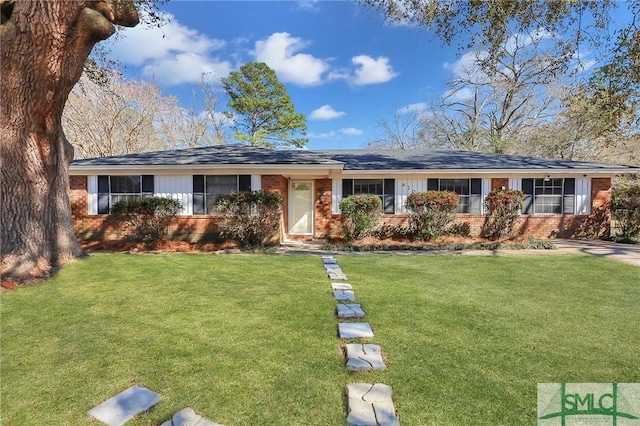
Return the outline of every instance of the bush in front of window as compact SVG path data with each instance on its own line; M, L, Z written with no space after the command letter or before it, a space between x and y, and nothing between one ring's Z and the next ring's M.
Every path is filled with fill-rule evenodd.
M405 206L410 212L408 220L410 230L416 238L423 240L431 240L439 237L445 235L447 228L456 218L456 214L460 200L460 196L454 192L448 191L428 191L426 192L415 192L408 195Z
M135 240L143 242L147 248L154 242L159 241L164 241L168 235L168 228L176 214L182 209L182 205L179 201L167 198L159 197L146 197L148 198L132 199L118 202L112 206L110 215L117 220L124 223L127 236Z
M525 195L522 191L514 190L501 190L497 189L490 192L485 199L485 204L486 218L482 228L481 235L486 238L494 240L513 236L519 217Z
M278 231L283 202L282 194L266 191L254 191L250 192L235 192L221 195L216 199L215 207L218 212L225 216L220 225L222 235L238 241L241 246L250 247L264 247L266 240Z
M617 239L623 241L627 241L631 242L640 237L640 184L636 183L617 187L612 190L611 203L612 212L613 216L616 221Z
M346 240L361 239L377 226L382 210L382 202L379 196L367 194L350 195L342 199L340 203L342 232Z

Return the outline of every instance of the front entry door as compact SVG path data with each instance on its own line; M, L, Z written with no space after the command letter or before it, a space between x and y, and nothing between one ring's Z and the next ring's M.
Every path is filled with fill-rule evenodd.
M289 197L290 201L289 210L289 235L313 235L314 214L313 181L291 181L289 191Z

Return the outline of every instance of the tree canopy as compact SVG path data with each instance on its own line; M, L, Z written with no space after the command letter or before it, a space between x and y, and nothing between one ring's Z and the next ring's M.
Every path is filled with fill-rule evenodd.
M422 26L430 30L446 44L469 50L465 55L474 55L472 68L456 74L449 84L449 92L441 97L422 117L423 145L464 149L579 159L604 159L608 161L640 163L637 152L640 140L640 1L588 0L574 1L558 0L360 0L379 11L389 20ZM585 51L592 51L598 61L598 67L591 70L581 56ZM612 21L613 14L619 7L623 12L617 22Z
M230 99L228 104L235 114L234 136L238 141L252 145L273 148L280 146L303 147L308 141L306 137L306 118L303 114L297 113L284 85L279 81L274 71L266 63L252 62L241 66L239 71L231 72L228 77L221 79L222 84Z

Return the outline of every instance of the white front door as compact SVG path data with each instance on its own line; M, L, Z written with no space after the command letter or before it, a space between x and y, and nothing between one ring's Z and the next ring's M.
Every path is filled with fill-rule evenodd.
M289 189L289 235L313 235L314 213L313 181L291 181Z

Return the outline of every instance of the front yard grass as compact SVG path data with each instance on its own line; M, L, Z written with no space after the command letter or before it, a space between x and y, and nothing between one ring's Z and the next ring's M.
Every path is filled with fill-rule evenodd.
M640 268L592 257L567 255L515 256L336 255L365 310L376 335L372 342L381 345L391 367L385 372L346 374L332 309L336 306L319 256L166 254L154 255L94 254L88 259L67 265L57 277L39 285L1 293L1 407L3 425L93 424L86 411L135 383L147 387L163 396L160 404L128 424L157 425L188 405L205 417L228 426L249 425L344 425L343 387L350 382L379 382L391 385L402 425L448 424L536 424L536 383L549 382L639 382L640 322Z

